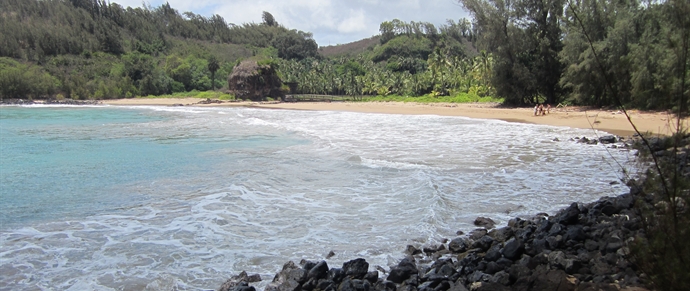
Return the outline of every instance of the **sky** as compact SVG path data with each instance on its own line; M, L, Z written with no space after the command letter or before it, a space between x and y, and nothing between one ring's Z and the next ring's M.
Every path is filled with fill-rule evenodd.
M189 11L208 17L217 14L223 17L229 23L240 24L253 22L262 23L262 12L266 11L272 14L277 22L286 27L313 33L314 38L320 46L343 44L370 37L378 33L380 23L396 19L404 21L429 22L437 26L445 23L449 18L456 21L464 17L469 19L469 15L456 0L312 0L168 0L169 5L181 13ZM144 3L156 8L167 1L161 0L142 1L138 0L110 0L123 6L142 7Z

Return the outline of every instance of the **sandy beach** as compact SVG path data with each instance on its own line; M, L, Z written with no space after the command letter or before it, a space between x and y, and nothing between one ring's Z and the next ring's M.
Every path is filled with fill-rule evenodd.
M615 110L595 110L576 107L558 108L552 108L550 114L543 116L533 116L533 108L506 108L500 107L496 104L479 103L465 104L447 104L443 103L425 104L394 102L336 102L330 103L320 102L286 103L234 102L228 102L209 104L197 104L202 100L194 98L175 99L171 98L152 99L136 98L132 99L104 100L103 104L130 106L134 105L185 106L215 106L219 107L232 106L274 109L362 112L369 113L427 115L456 116L485 119L496 119L505 121L589 129L595 129L622 136L632 136L635 132L633 127L622 112ZM649 132L659 135L670 135L676 127L676 120L672 114L661 112L643 112L636 110L628 111L632 121L640 132ZM687 119L682 122L687 129L688 123Z

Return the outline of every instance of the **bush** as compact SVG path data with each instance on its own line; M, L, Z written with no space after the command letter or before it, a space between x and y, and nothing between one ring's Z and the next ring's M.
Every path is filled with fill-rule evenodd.
M636 208L642 216L644 235L637 237L631 246L633 260L659 290L690 290L690 245L686 242L690 241L690 173L687 158L689 153L687 134L677 134L668 138L648 138L648 146L640 147L642 160L652 161L653 165L648 171L640 192L637 196Z
M32 64L23 64L8 58L0 58L0 99L9 98L33 98L48 97L54 95L60 86L60 82L57 79L46 72L42 68Z

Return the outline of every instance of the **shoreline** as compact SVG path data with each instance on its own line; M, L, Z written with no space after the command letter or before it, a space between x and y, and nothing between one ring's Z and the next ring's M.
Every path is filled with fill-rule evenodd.
M502 120L508 122L545 125L597 130L620 136L634 136L635 130L621 111L589 109L578 107L552 108L550 114L542 116L534 116L532 108L503 108L494 103L470 103L460 104L438 103L427 104L395 102L310 102L288 103L238 102L226 102L203 104L207 101L196 98L159 98L153 99L136 98L130 99L102 100L103 104L115 106L184 106L207 107L244 107L266 109L304 110L390 114L454 116L483 119ZM628 113L640 132L649 132L655 135L669 136L675 131L675 116L665 112L644 112L637 110L629 110ZM686 119L682 123L684 127L690 126L690 120Z

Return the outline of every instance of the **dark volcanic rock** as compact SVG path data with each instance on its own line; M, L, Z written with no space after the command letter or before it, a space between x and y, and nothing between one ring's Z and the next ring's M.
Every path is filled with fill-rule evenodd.
M487 251L492 245L494 241L494 239L487 235L485 235L478 240L473 243L471 247L476 248L483 250L481 251Z
M483 282L479 283L473 284L471 290L474 291L508 291L512 290L510 288L499 283L491 282Z
M307 278L309 279L313 279L317 280L319 279L326 278L328 274L329 269L327 264L326 261L321 261L315 265L308 271Z
M616 284L622 288L639 285L644 278L638 278L634 266L626 259L630 251L627 243L641 233L642 220L632 208L634 202L644 200L646 194L633 185L630 190L638 193L634 200L631 194L602 198L596 202L587 204L574 203L550 217L545 214L527 218L516 218L509 220L507 227L488 231L482 228L474 230L467 236L459 237L439 245L428 245L420 249L409 245L406 251L408 256L391 268L385 280L379 277L380 273L387 274L384 268L377 266L378 271L368 272L369 264L362 258L346 262L342 268L329 269L325 261L315 262L304 261L301 269L291 262L286 264L264 291L458 291L477 290L607 290ZM221 287L222 291L255 291L248 284L251 276L244 274L232 278Z
M514 238L513 238L506 242L505 246L502 251L503 256L507 258L507 259L514 260L519 259L523 252L525 247L523 243L520 241Z
M552 270L547 272L541 273L536 273L532 275L531 280L533 281L533 285L532 290L547 290L570 291L575 291L577 287L577 279L570 277L562 270Z
M368 291L371 289L371 285L368 281L356 279L346 279L338 286L337 291Z
M408 258L404 258L396 267L392 267L387 280L398 284L408 279L413 275L418 274L418 271L414 262Z
M497 245L492 246L486 254L484 258L485 260L490 261L496 261L501 258L502 254L501 253L501 248L500 244L495 244Z
M244 271L238 275L234 276L223 283L219 290L222 291L253 291L254 287L248 286L248 283L258 282L262 280L259 274L249 275Z
M369 265L364 258L357 258L359 259L352 260L344 263L342 268L346 276L355 279L363 279L368 271Z
M566 225L577 223L579 215L580 215L580 211L578 206L577 203L572 203L572 204L558 215L557 214L556 220L560 223Z
M606 135L608 136L603 136L599 138L599 142L603 144L612 144L617 142L617 138L615 136L611 135Z
M405 253L409 255L414 255L421 254L422 252L422 251L412 245L408 245L406 249Z
M454 239L449 243L448 247L450 251L456 253L460 253L464 252L468 249L469 245L467 238L463 237L459 237Z
M477 217L474 222L474 225L477 226L484 227L488 229L494 228L495 227L495 223L492 219L484 217Z
M582 226L580 225L573 225L568 227L566 231L565 240L571 240L575 241L580 242L584 241L587 237L586 233L584 231Z
M486 235L487 235L488 231L484 228L479 228L481 229L476 229L472 230L469 234L469 239L472 240L477 240Z

